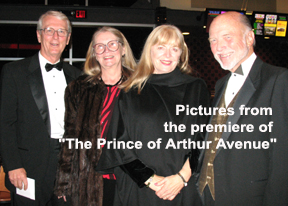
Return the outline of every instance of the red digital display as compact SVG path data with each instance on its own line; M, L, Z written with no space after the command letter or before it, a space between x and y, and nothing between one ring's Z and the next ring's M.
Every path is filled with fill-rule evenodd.
M86 18L86 10L76 10L76 18Z

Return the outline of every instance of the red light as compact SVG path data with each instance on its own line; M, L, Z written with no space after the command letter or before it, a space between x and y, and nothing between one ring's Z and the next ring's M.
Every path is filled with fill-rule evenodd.
M84 10L76 10L76 18L86 18L86 11Z
M39 50L41 49L41 45L39 44L18 44L20 45L16 44L1 44L0 42L0 49L22 49L35 50Z

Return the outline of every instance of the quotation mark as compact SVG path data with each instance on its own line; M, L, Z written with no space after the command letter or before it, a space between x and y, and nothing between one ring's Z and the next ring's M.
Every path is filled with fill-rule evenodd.
M272 143L276 143L277 141L277 139L275 138L271 138L270 141Z
M59 143L63 143L67 140L64 138L60 138L59 141Z

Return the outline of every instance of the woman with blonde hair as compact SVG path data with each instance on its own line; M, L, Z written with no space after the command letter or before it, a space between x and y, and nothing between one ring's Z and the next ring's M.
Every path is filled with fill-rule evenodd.
M208 118L200 115L186 115L182 108L190 107L209 106L209 93L203 80L187 75L191 70L188 64L189 53L181 31L173 25L163 25L154 29L147 39L137 68L131 77L121 86L124 91L120 93L117 105L115 109L106 142L125 142L126 146L118 146L112 149L105 146L96 169L104 173L111 172L116 175L117 188L115 198L114 205L132 205L143 206L152 205L159 206L166 205L181 206L202 205L197 193L194 177L191 173L196 171L198 155L198 150L187 143L203 139L201 133L191 135L189 129L192 124L205 124Z
M65 116L65 132L63 138L73 139L72 143L68 141L64 142L61 149L55 189L55 193L60 199L63 198L66 204L76 206L82 205L89 206L110 206L113 201L115 186L115 178L114 174L102 175L96 172L94 168L97 164L103 149L98 143L99 138L106 138L107 133L112 116L114 106L120 91L118 87L127 80L136 65L132 51L124 35L117 29L110 27L102 27L94 33L86 55L86 61L84 67L84 74L67 86L65 93L65 105L66 109ZM81 141L84 146L76 142L76 138L79 143Z

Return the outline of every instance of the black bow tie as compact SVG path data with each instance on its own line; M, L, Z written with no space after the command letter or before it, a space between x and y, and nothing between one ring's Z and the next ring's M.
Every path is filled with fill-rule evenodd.
M243 72L242 66L240 65L236 70L234 73L236 73L240 75L244 75Z
M55 68L60 71L62 70L63 66L63 62L61 61L56 64L54 64L46 63L45 68L47 72L51 71L54 67Z

